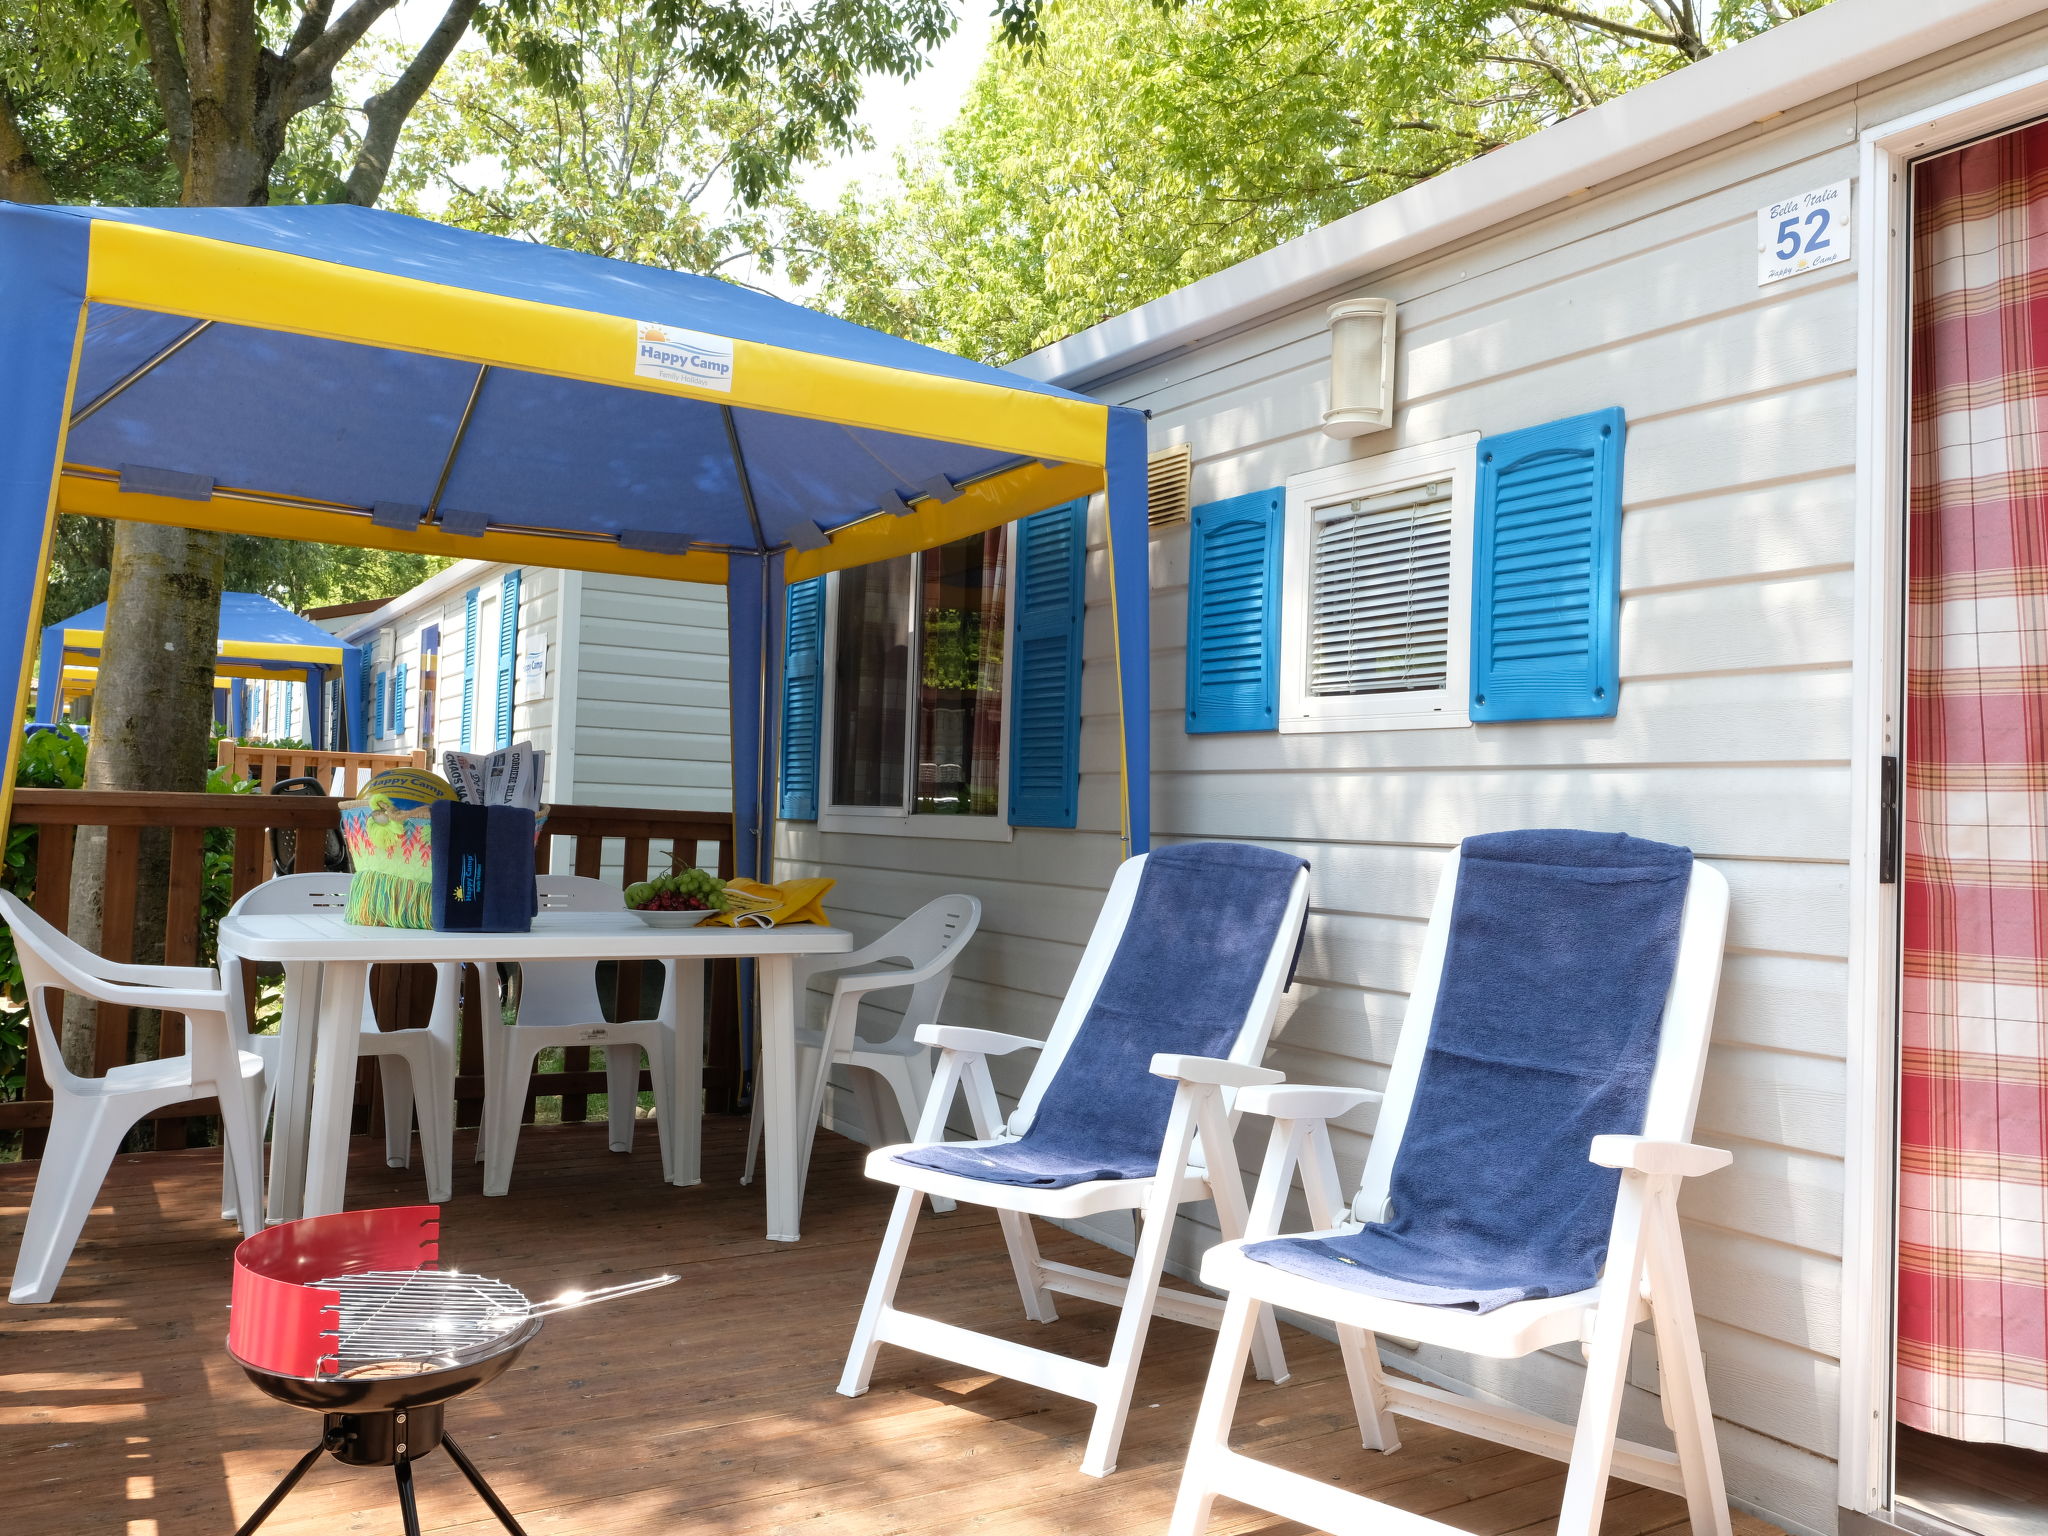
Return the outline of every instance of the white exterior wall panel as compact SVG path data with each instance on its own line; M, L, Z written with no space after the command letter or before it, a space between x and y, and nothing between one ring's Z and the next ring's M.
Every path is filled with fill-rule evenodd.
M1622 694L1617 718L1418 731L1188 736L1182 727L1188 535L1170 531L1152 543L1154 824L1158 840L1247 839L1298 851L1315 866L1310 935L1270 1062L1296 1080L1378 1084L1400 1023L1441 851L1468 834L1543 824L1613 829L1689 845L1730 878L1735 909L1698 1136L1735 1152L1735 1165L1686 1191L1687 1242L1730 1486L1738 1502L1798 1531L1834 1530L1842 1226L1856 381L1855 262L1759 288L1754 211L1767 202L1855 175L1860 129L2048 62L2048 37L2036 22L1785 115L1676 161L1116 378L1093 392L1152 412L1152 446L1192 445L1196 503L1282 485L1291 474L1465 432L1496 433L1618 403L1629 414L1623 547ZM947 1004L948 1022L1043 1035L1117 859L1115 698L1099 515L1089 572L1080 830L1020 831L1008 846L781 830L787 867L839 877L834 911L867 935L948 889L979 895L985 916ZM1329 364L1324 302L1363 291L1398 299L1401 329L1395 429L1347 443L1319 431ZM1391 1349L1409 1367L1570 1417L1581 1372L1569 1350L1513 1364ZM1631 1429L1662 1442L1649 1355L1638 1362ZM1373 1123L1369 1109L1346 1118L1337 1141L1347 1176L1360 1165ZM1177 1248L1184 1269L1214 1234L1190 1221ZM1006 1057L993 1064L1007 1093L1029 1066Z

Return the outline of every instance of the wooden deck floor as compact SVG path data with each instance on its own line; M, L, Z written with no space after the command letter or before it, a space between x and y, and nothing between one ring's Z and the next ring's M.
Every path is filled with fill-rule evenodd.
M710 1121L704 1187L675 1191L661 1184L651 1134L630 1158L608 1153L601 1125L527 1132L510 1198L486 1200L460 1141L456 1197L444 1211L443 1259L548 1296L568 1285L674 1268L683 1281L661 1293L555 1319L506 1378L450 1409L449 1425L534 1536L805 1533L809 1536L1122 1536L1163 1531L1213 1334L1168 1321L1156 1324L1118 1474L1099 1482L1077 1473L1087 1409L1036 1390L888 1348L868 1397L850 1402L832 1392L885 1211L884 1192L862 1180L852 1145L822 1136L801 1245L762 1241L758 1192L736 1185L744 1122ZM121 1161L53 1305L0 1308L0 1525L11 1536L227 1536L317 1434L319 1419L262 1397L223 1352L231 1232L217 1219L218 1155L202 1149ZM1238 1423L1244 1448L1485 1536L1549 1530L1563 1483L1558 1464L1404 1420L1405 1450L1385 1459L1359 1450L1331 1347L1288 1329L1294 1383L1248 1390ZM1060 1322L1040 1329L1020 1319L993 1221L966 1211L923 1222L903 1298L924 1311L1103 1359L1113 1312L1064 1297ZM397 1532L389 1474L324 1461L264 1529L278 1536ZM443 1455L419 1464L421 1511L428 1530L478 1536L497 1530ZM1605 1529L1616 1536L1685 1528L1677 1499L1617 1483ZM418 1177L382 1167L381 1143L357 1142L350 1204L408 1203L421 1197ZM0 1262L11 1268L31 1170L0 1167ZM1301 1528L1222 1503L1213 1530L1271 1536ZM1046 1229L1047 1256L1098 1264L1103 1250ZM1738 1516L1740 1536L1770 1536L1772 1527Z

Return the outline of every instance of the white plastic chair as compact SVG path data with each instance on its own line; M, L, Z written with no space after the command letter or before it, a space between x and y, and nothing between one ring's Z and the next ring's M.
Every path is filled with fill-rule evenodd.
M936 1023L956 958L977 929L982 908L976 897L955 894L937 898L908 916L875 942L851 953L798 960L795 972L796 995L802 999L816 978L836 972L823 1030L797 1029L799 1082L809 1082L810 1113L801 1169L807 1172L833 1065L860 1069L891 1091L904 1138L914 1134L933 1081L929 1046L915 1038L919 1027ZM861 1002L873 994L904 988L911 990L898 1024L886 1039L860 1037L856 1029ZM752 1183L762 1134L761 1102L755 1095L742 1183ZM880 1122L881 1094L868 1093L864 1109L868 1128L878 1143L884 1139ZM851 968L899 960L905 968L860 972ZM951 1210L951 1200L934 1200L936 1210Z
M246 1034L217 973L211 969L122 964L103 959L78 945L12 895L0 891L0 914L12 931L43 1068L52 1092L51 1122L12 1280L10 1301L35 1304L51 1300L124 1134L138 1121L176 1104L217 1096L222 1113L224 1160L235 1167L239 1188L261 1191L261 1142L257 1108L263 1068L260 1056L245 1048ZM112 1067L103 1077L80 1077L66 1069L49 1015L48 993L67 992L106 1003L178 1014L185 1018L187 1049L178 1056ZM240 1225L246 1237L262 1228L261 1197L247 1201Z
M880 1346L886 1342L1016 1379L1097 1405L1081 1471L1098 1477L1113 1471L1145 1338L1154 1313L1215 1329L1222 1319L1222 1299L1161 1286L1168 1243L1181 1205L1213 1199L1221 1231L1232 1237L1245 1231L1245 1196L1233 1142L1232 1090L1281 1080L1281 1073L1260 1067L1291 965L1307 907L1308 872L1298 873L1238 1036L1226 1059L1155 1055L1149 1070L1178 1084L1153 1177L1091 1181L1056 1189L999 1184L897 1162L898 1154L942 1142L953 1095L963 1088L977 1140L953 1146L993 1145L1020 1138L1089 1012L1129 919L1147 858L1139 855L1119 868L1047 1041L950 1026L922 1025L916 1038L943 1051L913 1144L878 1149L866 1161L867 1176L900 1187L838 1391L855 1397L867 1391ZM1027 1318L1054 1321L1053 1291L1122 1307L1109 1361L1100 1366L961 1328L897 1308L894 1301L923 1194L996 1208ZM1030 1229L1031 1216L1070 1221L1115 1209L1140 1213L1143 1225L1128 1278L1041 1259ZM986 1057L1039 1049L1039 1060L1007 1125L1003 1123ZM1286 1379L1277 1328L1267 1317L1254 1344L1262 1378Z
M460 1037L460 965L435 964L435 992L426 1029L380 1030L367 987L361 1002L358 1056L378 1058L384 1113L387 1166L410 1167L413 1124L417 1117L429 1202L441 1203L451 1199L455 1085ZM339 915L347 906L351 875L314 873L279 876L257 885L236 901L229 915L252 916L324 913ZM277 1091L280 1035L252 1033L249 1046L265 1058L265 1090L262 1121L267 1121ZM238 959L224 952L222 958L227 990L239 1008L246 1008L242 967ZM223 1193L223 1214L232 1215L237 1202L230 1168Z
M1412 1417L1569 1462L1558 1536L1597 1536L1610 1474L1685 1496L1695 1536L1727 1536L1731 1529L1675 1208L1681 1180L1726 1166L1730 1153L1689 1143L1717 993L1728 905L1727 881L1707 865L1693 867L1641 1136L1603 1135L1591 1139L1590 1159L1622 1171L1604 1271L1596 1287L1568 1295L1514 1302L1487 1313L1384 1299L1282 1270L1244 1255L1245 1245L1278 1234L1294 1171L1300 1170L1314 1237L1346 1232L1382 1218L1437 1006L1460 864L1454 851L1440 883L1414 987L1385 1091L1288 1085L1246 1090L1237 1106L1275 1121L1245 1237L1210 1249L1200 1275L1228 1300L1169 1535L1202 1536L1219 1495L1340 1536L1399 1531L1411 1536L1457 1530L1230 1449L1229 1434L1256 1325L1276 1307L1334 1324L1365 1449L1391 1453L1399 1448L1395 1415ZM1384 1378L1377 1358L1376 1333L1505 1360L1576 1342L1586 1355L1586 1378L1576 1427L1420 1383ZM1654 1323L1665 1415L1677 1454L1616 1438L1633 1330L1645 1318ZM1327 1121L1376 1099L1382 1103L1358 1194L1344 1212Z
M658 1139L666 1167L674 1113L672 1060L677 983L674 965L667 966L659 1017L606 1023L598 990L596 962L558 961L521 965L517 1023L499 1024L496 1004L487 1001L484 1033L486 1090L480 1152L485 1162L484 1194L507 1194L534 1058L546 1047L598 1047L606 1053L609 1144L614 1152L630 1152L634 1140L642 1052L646 1055L654 1087ZM621 889L599 880L574 876L538 876L539 898L544 911L618 911L624 906Z

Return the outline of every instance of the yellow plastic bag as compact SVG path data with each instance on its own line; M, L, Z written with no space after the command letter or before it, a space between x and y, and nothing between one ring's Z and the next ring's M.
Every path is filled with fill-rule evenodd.
M778 884L767 884L737 877L726 882L728 909L717 917L706 920L704 926L744 926L779 927L797 923L831 924L821 899L837 882L830 878L814 877L788 880Z

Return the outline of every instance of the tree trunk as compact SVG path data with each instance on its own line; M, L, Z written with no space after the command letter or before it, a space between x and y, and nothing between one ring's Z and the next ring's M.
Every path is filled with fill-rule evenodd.
M85 782L88 790L195 791L203 789L209 764L214 675L226 535L122 520L116 524L102 656L95 692ZM150 829L143 834L132 955L137 963L161 963L168 878L168 829ZM103 948L101 913L105 866L104 832L81 834L74 859L70 923L72 936L92 949ZM74 1071L92 1071L94 1033L84 1009L66 1006L63 1056ZM145 1059L155 1053L155 1017L137 1017L136 1055Z
M48 182L21 130L14 100L4 83L0 83L0 198L23 203L49 203L55 200Z
M203 789L210 756L214 672L226 535L119 520L115 525L105 635L96 683L85 788L112 791L197 791ZM187 206L246 206L266 204L270 171L282 149L285 122L264 107L278 62L262 48L253 0L183 0L176 34L161 2L138 6L151 46L152 66L181 168L181 202ZM138 964L161 962L169 876L168 829L147 829L141 838L132 957ZM70 935L88 948L103 949L102 899L107 857L104 831L88 829L76 840ZM67 999L61 1051L74 1071L91 1071L96 1030L85 1007ZM132 1059L154 1058L161 1032L155 1012L138 1010L125 1049Z

